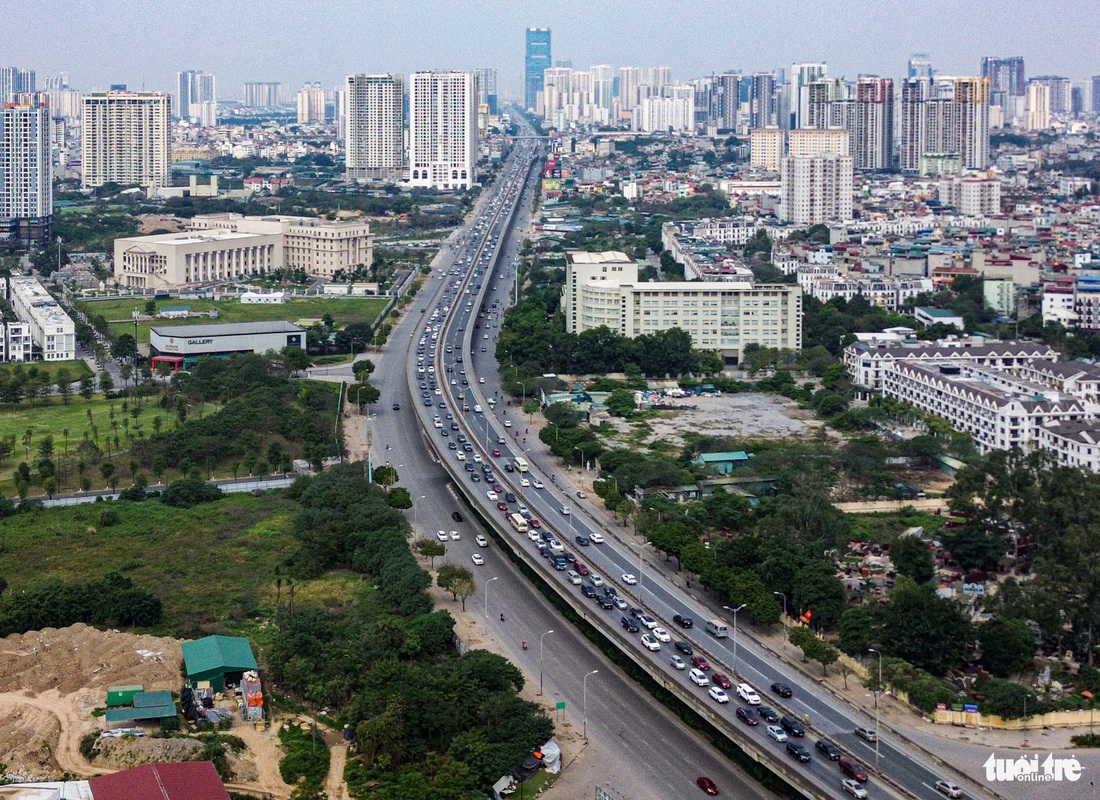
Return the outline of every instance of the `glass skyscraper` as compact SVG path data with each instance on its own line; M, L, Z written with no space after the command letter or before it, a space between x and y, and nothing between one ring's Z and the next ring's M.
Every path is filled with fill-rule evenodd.
M525 64L525 108L536 110L538 92L543 90L544 70L551 67L551 32L549 28L527 28L526 33Z

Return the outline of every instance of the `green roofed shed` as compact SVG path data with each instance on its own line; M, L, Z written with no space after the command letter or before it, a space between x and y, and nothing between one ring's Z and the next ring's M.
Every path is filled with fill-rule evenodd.
M224 690L225 675L234 675L250 670L257 670L257 664L249 643L245 638L215 635L182 644L182 651L187 675L192 684L207 681L217 691Z

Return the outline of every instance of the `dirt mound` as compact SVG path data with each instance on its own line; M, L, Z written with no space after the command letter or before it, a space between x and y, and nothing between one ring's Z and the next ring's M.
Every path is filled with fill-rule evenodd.
M0 640L0 692L25 691L34 695L53 689L64 695L87 689L101 689L120 684L142 684L147 690L178 689L181 681L180 668L182 656L179 642L175 639L125 633L116 630L102 631L78 623L63 629L46 628L40 631L12 635Z
M26 705L4 708L0 721L0 740L3 744L2 751L2 761L9 766L8 776L18 781L45 779L55 776L60 770L53 752L60 735L60 720L47 710Z
M127 769L147 763L189 761L200 760L204 751L203 743L193 739L177 738L124 737L115 739L102 739L98 744L92 762L93 766L115 770Z

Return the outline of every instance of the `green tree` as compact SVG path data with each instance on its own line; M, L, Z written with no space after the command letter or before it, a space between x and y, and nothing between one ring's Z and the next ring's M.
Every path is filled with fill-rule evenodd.
M927 543L919 536L902 536L897 538L892 542L889 552L890 558L899 574L909 576L916 584L924 584L930 582L934 575L935 565L931 551Z
M446 553L446 545L434 538L426 537L416 539L414 546L417 552L421 555L430 558L430 568L434 570L434 557L443 557Z
M871 613L864 606L854 606L845 610L841 617L839 624L839 643L842 650L852 656L861 657L878 641L877 625Z
M968 643L973 637L970 625L955 602L938 597L930 584L918 585L903 575L890 596L890 603L882 610L881 623L882 648L886 654L902 659L934 675L942 676L962 661Z
M312 362L310 357L306 351L300 347L294 346L287 346L281 352L284 367L290 375L295 375L307 369L311 366Z
M95 377L87 375L80 379L79 386L79 395L85 400L90 400L94 394L95 388Z
M606 399L604 404L610 413L616 416L623 417L628 416L635 411L636 407L634 393L632 390L623 388L615 388Z
M398 509L408 509L412 507L412 499L408 489L401 487L394 487L387 492L387 503L390 507Z
M1016 619L1011 620L994 620L979 626L979 640L981 651L981 664L993 675L1003 678L1009 678L1026 670L1033 664L1035 652L1034 634L1023 620Z
M57 369L54 375L54 380L64 405L68 405L72 392L72 384L74 381L72 370L64 366Z
M352 368L354 376L357 382L364 383L368 381L370 376L375 370L375 365L373 361L369 359L361 359L354 362Z
M443 589L452 593L454 599L461 599L463 612L465 609L465 602L468 597L476 592L477 585L472 572L464 566L447 564L441 567L437 576L437 584Z

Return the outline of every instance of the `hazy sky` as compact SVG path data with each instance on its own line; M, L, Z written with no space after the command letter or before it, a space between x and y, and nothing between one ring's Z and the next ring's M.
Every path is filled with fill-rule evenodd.
M278 80L294 88L309 80L334 88L349 71L409 72L416 69L498 67L501 95L520 94L525 27L551 27L554 58L571 60L576 69L599 63L643 66L670 65L675 80L733 68L748 72L787 66L796 61L826 61L831 75L852 78L860 72L901 77L910 52L929 52L935 68L953 74L977 74L981 55L1024 55L1029 75L1058 74L1077 80L1100 72L1100 4L1095 0L412 0L342 2L332 0L7 0L0 45L2 64L36 69L40 77L68 70L74 86L84 91L124 82L131 88L171 90L176 70L201 69L216 73L219 98L236 99L246 80Z

